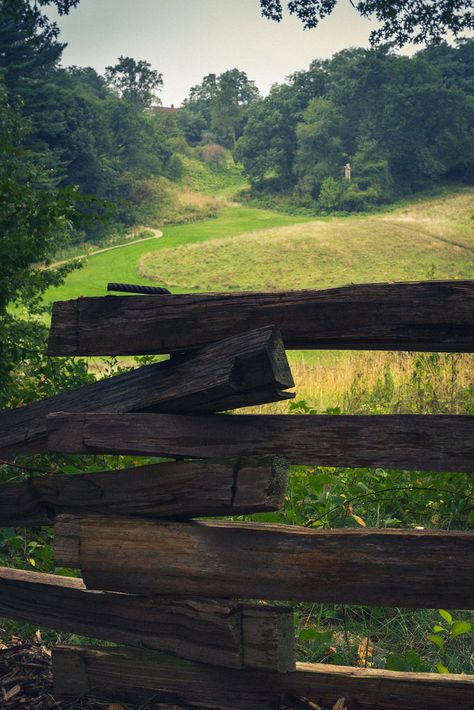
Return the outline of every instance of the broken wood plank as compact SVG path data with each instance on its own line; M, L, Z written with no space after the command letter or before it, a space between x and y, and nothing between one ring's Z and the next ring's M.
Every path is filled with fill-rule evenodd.
M132 703L150 700L193 707L229 710L280 710L283 701L290 707L292 699L305 698L318 706L331 707L343 696L349 708L361 710L428 710L473 710L474 675L462 675L426 673L410 673L320 664L298 663L296 672L283 674L269 671L217 669L205 665L177 659L163 654L124 649L99 649L74 646L59 646L53 650L53 671L56 696L61 697L78 697L87 696Z
M196 416L157 414L72 414L54 413L47 418L50 432L48 443L50 451L66 453L97 453L215 458L223 456L279 454L287 458L291 464L318 466L377 467L432 471L474 472L474 416L416 415L240 415L236 416L218 415Z
M278 329L270 326L225 339L179 358L150 365L116 376L15 409L0 413L0 454L44 451L46 440L46 415L55 411L96 411L119 412L142 411L171 412L211 412L291 398L295 395L282 391L295 386Z
M0 616L93 638L163 651L191 660L234 668L250 667L270 669L286 672L295 669L295 655L293 610L287 606L252 604L242 604L237 601L221 601L210 599L179 599L153 596L137 596L99 591L88 591L80 579L0 567Z
M187 461L162 463L113 471L68 475L55 474L43 476L34 476L25 481L0 484L0 526L50 525L57 514L62 513L140 516L145 517L191 517L225 515L239 515L247 513L273 511L283 507L290 466L284 459L269 456L258 458L240 458L204 461Z
M419 530L383 530L375 529L311 530L303 527L257 523L238 523L191 521L181 523L135 519L108 519L59 516L55 526L55 558L57 564L81 569L86 587L140 594L147 593L198 596L257 598L420 608L474 609L474 533Z
M474 352L474 280L354 285L319 291L301 291L192 294L149 296L121 296L91 297L54 303L49 343L49 355L116 355L162 353L197 347L249 329L276 323L281 329L286 348L307 349L348 349Z

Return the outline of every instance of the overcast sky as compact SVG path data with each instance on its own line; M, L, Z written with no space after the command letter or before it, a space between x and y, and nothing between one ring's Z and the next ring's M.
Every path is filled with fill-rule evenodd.
M120 54L146 60L163 73L164 87L161 96L164 105L179 104L187 95L190 87L212 72L217 74L234 67L244 70L265 95L272 85L296 70L306 68L314 58L326 58L344 48L352 46L368 46L368 37L375 24L359 16L348 0L339 0L336 11L315 30L303 30L301 22L287 14L280 24L261 18L259 0L81 0L79 6L71 11L69 16L57 19L62 31L61 38L69 44L63 55L63 65L94 66L101 74L107 65L114 64Z

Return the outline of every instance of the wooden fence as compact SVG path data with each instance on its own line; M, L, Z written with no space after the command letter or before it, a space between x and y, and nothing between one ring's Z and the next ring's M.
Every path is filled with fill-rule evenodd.
M55 525L55 564L79 569L82 579L0 568L0 615L120 644L116 647L60 646L53 651L54 686L59 697L91 696L126 702L153 700L183 707L222 710L270 710L330 707L343 696L349 710L474 709L474 676L405 673L371 669L296 663L292 608L260 600L306 601L431 608L474 609L474 533L462 531L363 529L314 530L292 526L195 519L276 510L284 503L289 464L406 468L432 472L474 472L474 416L228 416L217 412L291 397L294 385L284 348L326 348L474 352L474 281L360 285L326 291L267 293L162 295L85 298L54 305L49 347L50 355L172 354L169 360L0 414L0 455L49 451L80 454L127 454L173 458L178 460L110 472L39 476L0 486L0 526Z

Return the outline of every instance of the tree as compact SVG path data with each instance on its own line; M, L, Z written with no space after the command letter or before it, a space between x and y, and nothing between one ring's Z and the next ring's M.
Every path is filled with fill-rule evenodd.
M311 100L303 114L303 121L296 127L296 132L298 144L295 162L295 171L299 178L298 187L302 193L311 193L314 198L318 197L324 179L329 176L336 178L340 177L344 163L344 149L342 140L344 117L339 108L325 98L316 98Z
M188 139L195 143L203 140L207 132L210 142L217 142L229 148L233 148L237 139L242 135L250 105L258 98L258 91L254 82L248 79L246 73L234 68L218 76L214 74L208 74L199 85L195 85L191 88L189 97L180 111L179 121Z
M248 79L247 74L235 68L220 75L217 84L217 90L211 105L211 128L220 143L230 148L234 147L237 138L241 135L245 121L247 108L258 96L258 91L254 82Z
M250 107L248 121L242 136L238 141L234 153L235 159L243 163L245 173L253 186L268 184L274 181L280 190L285 190L294 184L293 164L296 145L295 128L300 116L301 106L298 99L298 94L289 85L275 85L266 98L254 102Z
M66 243L74 227L81 218L76 206L80 196L73 189L58 191L43 187L46 181L32 154L24 145L26 130L21 115L8 104L5 90L0 86L0 208L0 409L12 401L12 385L18 390L24 384L14 382L8 377L24 358L32 358L40 340L43 348L46 340L46 328L39 322L23 322L19 316L14 317L8 308L12 303L25 308L30 315L43 311L41 296L49 286L58 285L72 266L66 266L59 269L45 269L43 265L51 262L59 247ZM36 392L41 385L37 383Z
M409 42L418 43L430 42L439 43L449 30L456 36L465 30L474 29L474 17L471 0L420 0L408 2L404 0L350 0L353 6L361 16L373 18L382 24L381 28L372 32L370 36L371 42L375 44L384 41L392 41L400 47ZM289 0L287 4L289 12L296 15L307 29L316 27L322 19L331 14L336 6L337 0ZM281 21L283 14L283 0L260 0L262 15L272 20Z
M149 62L142 60L137 61L132 58L120 56L116 65L106 67L106 79L110 85L118 90L121 97L127 100L138 108L143 109L150 107L155 96L155 92L163 87L163 79L162 74L152 68Z

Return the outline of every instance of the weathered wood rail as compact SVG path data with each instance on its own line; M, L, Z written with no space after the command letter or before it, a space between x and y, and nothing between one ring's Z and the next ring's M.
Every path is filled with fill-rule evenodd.
M92 691L96 696L123 702L143 702L151 698L186 707L215 708L222 710L278 710L284 705L291 708L308 708L316 706L332 707L339 698L344 697L350 710L472 710L474 676L425 673L405 673L371 669L342 667L324 664L297 663L296 672L283 674L248 670L234 671L229 669L211 670L206 665L172 659L167 655L120 649L98 649L67 646L57 648L53 653L53 666L57 695L78 698ZM306 700L298 704L298 699Z
M256 456L278 454L287 458L292 464L305 465L396 468L429 471L474 472L474 416L418 415L278 415L245 415L233 416L211 415L127 414L123 415L54 413L48 417L49 435L48 446L51 451L66 453L99 453L206 458L251 454Z
M474 352L474 280L352 286L332 290L271 293L199 294L89 298L55 304L49 344L50 355L115 355L172 353L172 359L0 415L0 453L44 451L81 454L116 454L185 459L114 471L38 477L0 486L0 526L55 524L55 562L81 571L82 580L0 568L0 614L136 648L59 647L53 654L56 693L67 698L91 695L121 702L154 701L215 710L275 710L330 706L343 696L350 710L474 710L474 676L402 673L316 664L296 664L291 608L266 603L265 599L421 608L436 607L474 609L474 533L462 531L363 529L318 530L265 523L204 521L191 518L277 510L284 502L289 463L314 466L399 468L433 472L474 472L474 416L268 416L215 414L232 408L288 398L293 384L284 348L327 348Z
M210 412L287 399L295 395L284 391L293 387L294 383L278 328L274 326L268 326L212 344L181 357L147 366L21 407L0 413L0 454L41 452L47 448L46 414L57 411L92 412L143 412L147 411L186 412Z
M474 534L467 532L439 532L423 530L382 530L376 529L314 530L293 526L258 523L198 522L165 522L112 518L60 516L56 523L55 555L57 564L81 569L85 583L90 589L105 589L137 594L152 593L156 594L227 597L235 595L250 598L432 608L438 605L448 608L474 609Z
M283 606L242 604L231 600L199 599L181 599L153 596L144 596L88 591L81 579L16 570L0 567L0 616L7 617L68 632L129 645L164 651L192 660L234 668L252 667L270 669L285 672L295 670L293 610Z
M437 281L433 282L358 285L326 290L312 291L225 293L147 296L116 296L88 298L55 303L49 345L49 355L87 355L163 353L197 347L247 330L275 323L279 325L287 348L306 349L351 349L474 352L474 281Z
M233 515L277 510L283 506L289 471L286 459L270 456L253 459L249 457L218 460L169 462L118 470L83 474L34 476L25 481L0 484L0 526L50 525L60 513L115 515L124 515L157 518Z

